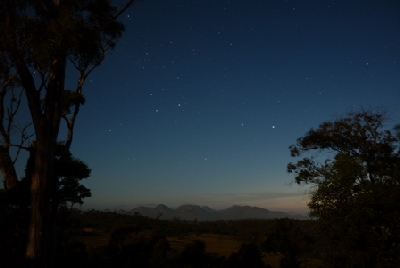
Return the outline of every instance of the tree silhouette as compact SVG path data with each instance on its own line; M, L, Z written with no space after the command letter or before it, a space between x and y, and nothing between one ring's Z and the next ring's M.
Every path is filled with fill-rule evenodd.
M59 205L65 205L70 204L71 210L74 204L83 204L83 199L87 197L91 197L91 191L84 186L80 184L81 180L89 177L91 172L87 165L82 161L78 159L73 157L71 153L68 150L67 152L56 154L55 164L54 169L54 179L57 183L56 184L57 189L56 194L52 203L58 208Z
M303 250L304 250L301 246L301 242L305 239L304 235L300 230L299 226L296 221L286 218L281 219L276 219L272 221L269 227L269 234L267 235L263 245L264 249L268 252L279 252L283 254L283 257L280 261L280 267L291 267L295 268L301 266L300 256Z
M26 142L30 136L25 134L26 127L22 128L21 140L15 145L30 150L34 164L30 174L31 182L30 223L25 257L36 265L47 266L49 244L52 239L51 225L52 203L54 196L54 158L61 119L67 123L67 132L65 144L69 150L73 137L75 121L82 103L78 97L71 107L70 113L64 113L66 92L64 87L67 67L67 63L71 63L78 73L77 85L73 95L80 97L86 78L103 60L108 50L113 49L125 29L117 19L134 1L130 0L119 11L107 0L31 0L27 1L3 0L0 9L0 32L2 39L0 46L2 91L0 93L0 132L3 138L0 150L0 170L2 171L5 189L12 190L17 184L14 162L10 155L10 148L13 144L8 131L11 127L13 118L20 104L21 94L13 90L19 86L26 98L32 123L33 134L31 143L27 146ZM11 94L11 109L5 114L5 94Z
M288 163L288 171L296 174L296 183L310 183L314 186L311 191L311 199L308 205L310 209L310 216L317 218L318 235L321 240L322 255L325 262L325 267L392 267L399 266L400 262L399 255L400 243L400 179L399 174L400 166L399 139L389 130L383 128L387 119L386 112L380 111L365 110L357 113L351 112L333 122L324 122L316 129L311 129L304 137L297 139L297 144L290 146L291 156L308 155L296 163ZM309 155L313 151L318 151L317 155ZM323 160L322 156L328 157Z

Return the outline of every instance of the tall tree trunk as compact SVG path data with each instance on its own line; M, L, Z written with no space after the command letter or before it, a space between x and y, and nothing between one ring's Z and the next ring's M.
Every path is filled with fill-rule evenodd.
M43 266L40 264L45 264L47 258L46 253L47 240L48 236L46 222L48 222L50 211L50 202L48 189L49 179L52 177L48 175L51 168L50 157L49 157L51 149L49 145L39 141L34 144L34 165L31 176L32 181L31 184L31 218L29 228L27 249L26 250L26 256L28 260L34 262L35 266Z
M31 215L26 252L26 259L41 267L49 267L48 262L52 262L53 258L52 254L54 245L54 227L49 224L56 221L51 220L51 215L57 215L51 212L51 202L54 186L53 177L54 155L59 129L62 107L62 98L64 89L66 62L66 56L61 56L53 61L49 77L50 79L45 97L45 106L39 120L33 116L33 120L35 129L36 141L33 146L34 154L34 165L31 176Z

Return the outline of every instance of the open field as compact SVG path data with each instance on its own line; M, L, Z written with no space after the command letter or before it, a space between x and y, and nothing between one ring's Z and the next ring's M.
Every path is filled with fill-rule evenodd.
M188 235L172 236L168 236L166 237L171 247L170 255L172 255L181 252L185 247L187 245L197 240L200 240L204 242L206 246L206 252L216 256L223 256L227 258L233 253L238 251L242 243L238 237L231 235L222 235L210 233L197 234L193 233L186 234ZM89 254L94 253L108 245L111 237L111 234L101 231L92 230L93 232L82 235L76 237L76 240L85 244L86 245L86 249ZM283 255L279 253L264 253L262 255L262 259L265 264L275 268L279 268L279 262ZM309 259L304 261L302 267L307 268L317 267L320 262L316 260ZM147 238L151 239L151 233L146 231L139 233L137 237Z
M191 234L183 237L166 237L171 246L171 249L181 251L188 244L196 240L202 240L206 245L206 251L209 253L223 256L228 257L234 252L235 252L240 248L241 244L237 239L237 238L233 236L213 234L209 233L199 235Z

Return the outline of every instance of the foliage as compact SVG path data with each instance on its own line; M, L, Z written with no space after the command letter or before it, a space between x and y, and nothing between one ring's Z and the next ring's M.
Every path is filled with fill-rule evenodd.
M400 264L398 252L400 251L400 180L399 173L400 167L399 138L389 130L383 128L387 120L386 113L381 111L376 112L367 110L356 113L352 112L332 122L324 122L316 129L312 129L303 137L298 139L296 145L290 146L291 155L296 156L314 151L320 152L317 156L305 157L294 164L288 163L288 171L296 174L295 179L297 183L311 183L313 186L309 203L310 215L318 219L318 229L319 241L326 267L394 267ZM327 153L328 158L324 162L320 161L322 153Z
M294 221L290 220L286 218L287 219L277 219L270 227L270 231L265 240L263 244L264 249L268 252L279 252L283 254L283 257L280 262L280 267L300 267L301 262L300 259L300 255L305 249L301 246L302 242L306 240L304 236L305 236L300 230L299 225Z
M91 197L91 191L81 184L80 183L81 180L89 177L91 172L87 165L82 161L72 156L72 154L68 151L64 151L59 149L56 157L54 170L54 174L57 190L53 202L57 202L58 205L67 205L69 202L71 209L75 203L76 204L83 205L83 199L87 197Z

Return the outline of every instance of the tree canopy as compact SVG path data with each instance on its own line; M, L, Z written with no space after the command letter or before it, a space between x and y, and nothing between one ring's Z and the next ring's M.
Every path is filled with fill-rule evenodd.
M321 247L326 267L394 267L400 264L398 253L400 249L400 179L399 175L400 165L399 136L384 127L388 120L386 111L379 111L365 110L360 112L350 112L332 122L321 123L318 128L309 130L304 137L298 138L296 144L289 147L292 156L297 157L305 153L307 155L295 163L288 163L287 171L295 173L295 181L312 185L309 206L311 216L317 218L319 234L323 242Z

